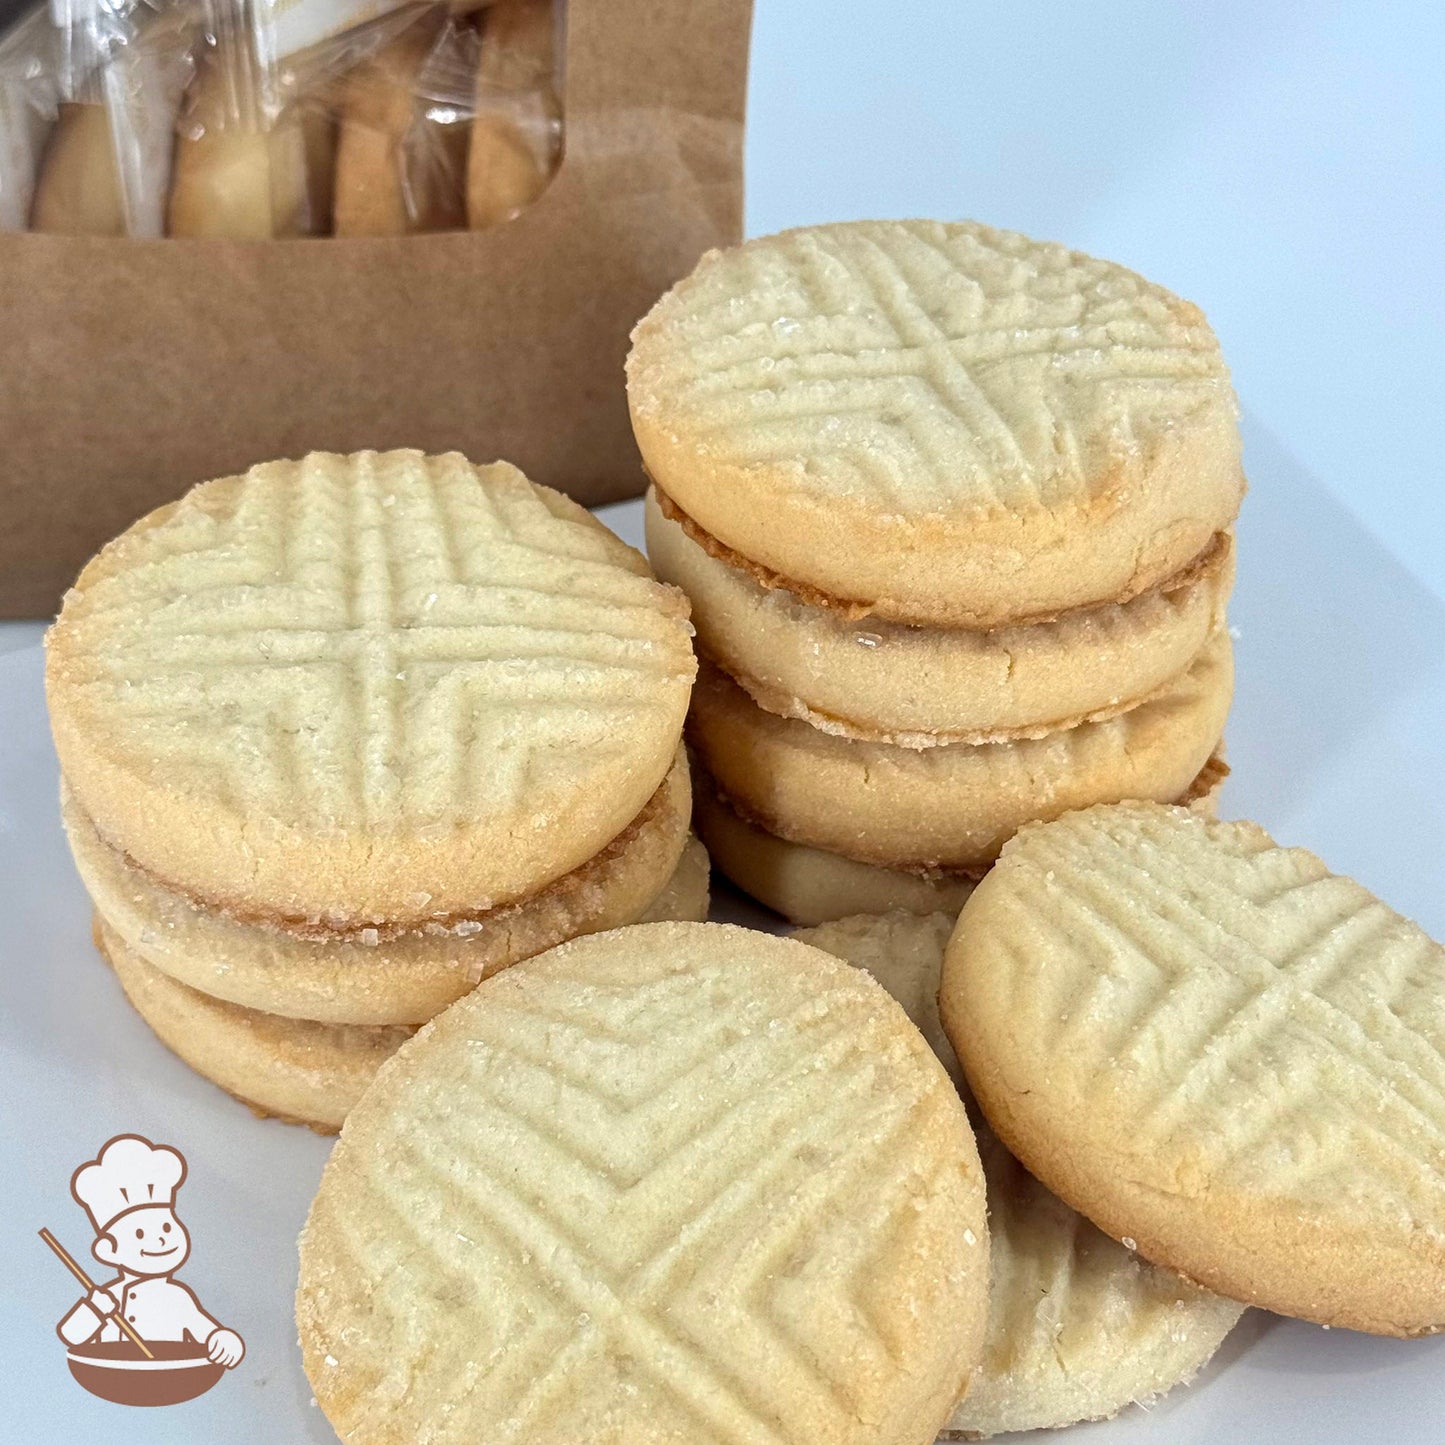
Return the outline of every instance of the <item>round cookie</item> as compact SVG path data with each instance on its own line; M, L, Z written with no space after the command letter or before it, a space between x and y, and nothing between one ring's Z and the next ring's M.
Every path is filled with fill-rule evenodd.
M977 1130L988 1193L991 1269L989 1326L983 1359L943 1433L943 1439L973 1439L1005 1432L1049 1428L1111 1416L1131 1403L1144 1403L1192 1377L1215 1351L1243 1312L1239 1304L1197 1288L1170 1271L1151 1265L1096 1229L1025 1172L985 1125ZM944 952L954 925L954 916L894 914L849 917L793 936L868 971L902 1004L966 1096L962 1075L939 1018L937 998Z
M688 834L692 795L685 756L680 750L673 768L639 815L599 853L533 896L489 913L413 929L369 928L346 933L313 929L307 933L235 920L155 881L106 844L62 784L62 816L77 869L96 907L131 950L155 968L208 995L267 1013L339 1024L421 1024L492 973L582 933L601 931L633 921L675 874Z
M347 1445L471 1444L505 1422L514 1445L579 1438L655 1444L718 1438L840 1445L925 1445L933 1440L979 1354L986 1314L987 1244L981 1171L965 1113L946 1074L897 1004L855 969L801 944L723 925L652 924L579 939L499 974L429 1025L387 1063L346 1122L301 1237L297 1319L305 1369L320 1407Z
M785 719L759 708L719 669L704 662L693 699L688 736L698 758L726 797L765 829L785 839L889 868L926 866L970 871L990 864L1004 842L1026 822L1100 802L1134 797L1173 802L1189 788L1219 743L1232 696L1232 657L1228 633L1217 633L1187 672L1151 700L1110 720L1082 724L1038 739L916 749L833 737L800 720Z
M707 850L698 837L689 836L676 868L661 892L634 921L640 923L675 921L680 922L705 922L710 908L711 861Z
M708 255L638 323L627 365L633 428L651 477L701 528L799 593L811 588L841 603L899 622L986 627L1045 618L1081 605L1127 601L1186 569L1233 522L1243 493L1235 397L1215 338L1199 309L1117 265L972 222L868 221L791 230Z
M285 1018L215 999L173 979L147 963L97 913L94 928L96 945L113 968L128 1000L162 1042L188 1066L261 1114L308 1126L322 1133L336 1132L383 1062L415 1032L415 1026L349 1026Z
M941 999L943 1018L979 1103L1001 1137L1030 1170L1106 1232L1136 1243L1140 1254L1236 1299L1326 1324L1408 1337L1445 1327L1445 949L1349 879L1333 876L1312 853L1279 847L1254 823L1214 823L1182 809L1126 804L1095 808L1021 831L971 897L948 950Z
M718 662L761 708L840 736L916 747L1036 736L1083 721L1116 715L1150 696L1184 671L1214 632L1222 627L1234 572L1233 538L1225 534L1198 564L1128 603L1077 610L1053 622L987 631L904 626L809 603L783 589L760 584L738 557L712 554L690 536L673 508L652 488L646 499L647 550L656 574L689 594L700 649Z
M972 877L936 870L889 869L787 841L744 819L718 792L708 775L700 768L694 772L694 826L705 843L715 865L744 893L798 925L818 924L857 912L861 907L875 913L897 909L922 914L945 912L955 917L975 885Z
M886 868L783 839L743 817L718 791L704 769L693 766L693 824L721 872L755 900L799 926L812 926L843 918L865 907L872 914L900 911L916 914L943 913L956 917L976 883L974 875L926 868ZM1213 818L1216 814L1220 789L1230 770L1216 752L1178 803Z
M328 1133L335 1133L382 1063L415 1032L415 1025L356 1026L331 1024L281 1016L229 1003L181 983L148 963L97 912L94 929L96 945L111 964L130 1002L163 1043L194 1069L258 1112ZM704 921L708 906L708 857L701 844L691 838L671 879L635 921Z
M168 236L259 241L326 233L331 227L335 132L330 114L319 101L295 103L276 117L267 116L259 98L262 84L249 42L219 35L213 44L200 47L196 71L178 121L166 220Z
M105 840L168 885L247 920L342 928L446 922L524 899L593 857L636 817L671 766L695 668L684 595L653 580L644 560L577 505L503 463L478 468L461 457L390 451L272 463L203 486L138 522L86 566L48 637L47 692L57 752L75 797Z

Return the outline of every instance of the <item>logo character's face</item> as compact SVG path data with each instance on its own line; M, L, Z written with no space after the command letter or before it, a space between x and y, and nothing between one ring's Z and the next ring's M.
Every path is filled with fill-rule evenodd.
M113 1223L110 1231L96 1239L92 1252L98 1261L140 1276L159 1276L169 1274L183 1263L189 1254L190 1243L187 1231L169 1206L155 1205L130 1211Z

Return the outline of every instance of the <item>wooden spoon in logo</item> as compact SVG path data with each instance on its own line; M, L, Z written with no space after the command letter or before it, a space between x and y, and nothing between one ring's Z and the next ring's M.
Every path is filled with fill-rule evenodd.
M92 1280L47 1228L41 1228L38 1232L41 1239L50 1247L87 1291L94 1291L96 1287ZM155 1360L155 1355L145 1342L117 1310L109 1317L141 1352L147 1360Z

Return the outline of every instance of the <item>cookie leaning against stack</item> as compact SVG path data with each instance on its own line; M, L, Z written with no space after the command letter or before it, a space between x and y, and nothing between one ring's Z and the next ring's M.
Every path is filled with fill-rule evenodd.
M981 1168L965 1113L945 1072L896 1002L862 973L804 944L721 925L654 924L578 939L489 979L392 1056L347 1121L301 1235L297 1322L305 1369L319 1406L348 1445L462 1444L505 1437L512 1442L745 1440L780 1445L929 1445L979 1359L987 1306L988 1250Z
M1233 578L1233 523L1243 490L1233 393L1213 334L1196 308L1116 265L971 223L866 222L793 231L710 255L637 326L627 370L633 426L654 486L647 503L648 548L660 575L690 593L701 647L713 665L694 699L691 735L717 830L719 861L765 902L798 919L868 866L876 903L929 910L955 902L1021 822L1124 796L1173 801L1198 788L1221 736L1233 686L1224 608ZM792 847L809 850L806 867L774 866ZM747 828L771 835L763 852L747 849Z
M255 1041L317 1060L317 1024L383 1029L391 1043L495 971L569 937L638 919L667 888L687 844L691 792L678 740L694 670L685 599L583 509L506 465L397 452L274 463L202 487L139 522L86 566L48 638L47 691L74 856L100 916L100 936L134 1002L194 1065L259 1107L334 1129L337 1093L283 1085ZM211 1011L217 1043L162 1022L175 998L147 968L240 1011Z
M1050 1428L1113 1415L1130 1403L1144 1403L1191 1377L1209 1359L1243 1312L1240 1305L1192 1286L1170 1271L1150 1265L1082 1219L1023 1170L985 1125L975 1123L988 1192L991 1269L989 1322L982 1362L942 1435L945 1439L976 1438L1006 1431ZM951 914L853 916L793 936L868 971L902 1004L967 1098L961 1072L940 1020L937 998L944 955L955 921Z
M1129 1240L1146 1257L1234 1298L1317 1322L1399 1336L1445 1329L1445 948L1305 850L1280 848L1253 823L1213 823L1181 809L1127 804L1096 808L1020 832L970 899L948 948L941 995L943 1019L975 1095L993 1127L1030 1170L1109 1234Z

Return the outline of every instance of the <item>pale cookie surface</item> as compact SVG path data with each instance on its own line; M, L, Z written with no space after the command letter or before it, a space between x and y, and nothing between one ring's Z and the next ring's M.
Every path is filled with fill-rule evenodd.
M934 870L888 869L783 839L742 817L727 801L720 797L708 776L699 768L694 774L694 824L717 866L738 888L796 925L812 925L837 919L859 911L884 912L895 909L924 914L942 911L957 915L975 884L971 877Z
M37 178L30 219L30 229L39 232L120 237L127 234L127 218L109 114L104 104L62 102L46 142Z
M383 1062L416 1031L410 1026L347 1026L285 1018L218 1000L178 982L146 962L97 914L95 933L97 945L116 973L126 997L160 1040L191 1068L255 1110L326 1132L336 1132Z
M985 1321L988 1262L982 1174L965 1113L946 1074L900 1008L873 982L814 948L724 925L651 924L575 941L500 974L433 1022L388 1062L347 1121L302 1235L297 1315L305 1368L320 1407L349 1445L475 1442L693 1442L706 1439L868 1445L931 1443L979 1354Z
M158 883L106 844L64 787L61 813L77 868L96 907L137 956L178 981L221 999L274 1014L341 1024L421 1024L494 972L582 933L602 931L637 920L674 875L687 838L692 797L685 758L681 754L661 787L631 824L601 852L533 896L488 913L404 931L374 928L302 936L289 929L239 921Z
M1217 1348L1242 1313L1240 1305L1192 1286L1173 1273L1147 1263L1091 1225L1030 1176L983 1125L977 1137L987 1180L992 1274L988 1336L982 1363L944 1431L944 1438L975 1438L1009 1431L1048 1428L1112 1415L1130 1403L1143 1402L1192 1377ZM939 1017L937 998L944 952L956 920L947 912L924 917L893 913L881 916L855 916L793 935L868 971L899 1000L964 1092L962 1074Z
M1445 949L1349 879L1335 876L1310 852L1278 847L1253 823L1212 823L1181 809L1119 804L1022 831L972 896L948 951L942 995L943 1017L979 1102L1002 1138L1034 1173L1113 1237L1134 1239L1141 1253L1234 1298L1319 1322L1389 1334L1419 1334L1445 1327Z
M784 589L765 587L744 569L710 554L662 509L653 488L646 501L647 550L657 575L689 594L699 647L729 673L762 708L841 736L915 746L1040 735L1060 727L1116 714L1140 702L1186 670L1212 633L1222 626L1234 572L1233 539L1223 535L1199 567L1127 603L1083 609L1051 623L987 631L905 626L810 604Z
M274 116L263 115L252 70L256 62L246 41L216 35L213 43L198 47L196 69L178 120L166 221L169 236L257 241L326 233L331 227L335 137L331 115L310 97Z
M383 1062L415 1032L415 1026L338 1025L285 1017L229 1003L186 985L149 964L97 912L95 928L96 945L111 964L129 1001L165 1045L198 1072L258 1112L334 1134ZM672 878L636 921L704 921L708 905L708 857L701 844L691 839Z
M477 468L460 456L394 452L273 463L202 486L137 523L86 566L48 637L47 695L63 773L100 835L162 881L243 916L337 926L420 923L489 910L531 894L596 854L637 815L672 764L694 670L685 597L653 579L643 559L577 505L502 463Z
M855 222L789 231L708 256L637 325L627 367L633 427L650 475L702 528L755 563L894 621L991 626L1140 594L1181 570L1232 522L1242 494L1235 398L1215 338L1199 309L1117 265L970 222Z
M1136 797L1173 803L1190 787L1220 741L1232 694L1232 658L1228 633L1218 633L1186 673L1150 701L1111 719L1054 732L1040 739L914 749L841 738L761 709L720 670L704 662L693 700L688 737L700 761L726 795L755 821L783 838L889 868L924 865L976 870L991 862L1005 841L1026 822L1102 802Z
M941 912L956 916L975 886L976 875L929 868L887 868L784 839L744 817L720 793L704 769L694 765L694 825L720 871L741 890L796 925L810 926L838 920L864 909L873 914L897 910L918 914ZM1220 789L1229 771L1218 754L1211 758L1178 802L1206 816L1216 816Z
M634 921L640 923L672 921L687 922L704 922L708 916L711 898L711 860L707 850L698 837L689 836L676 868L661 892Z

